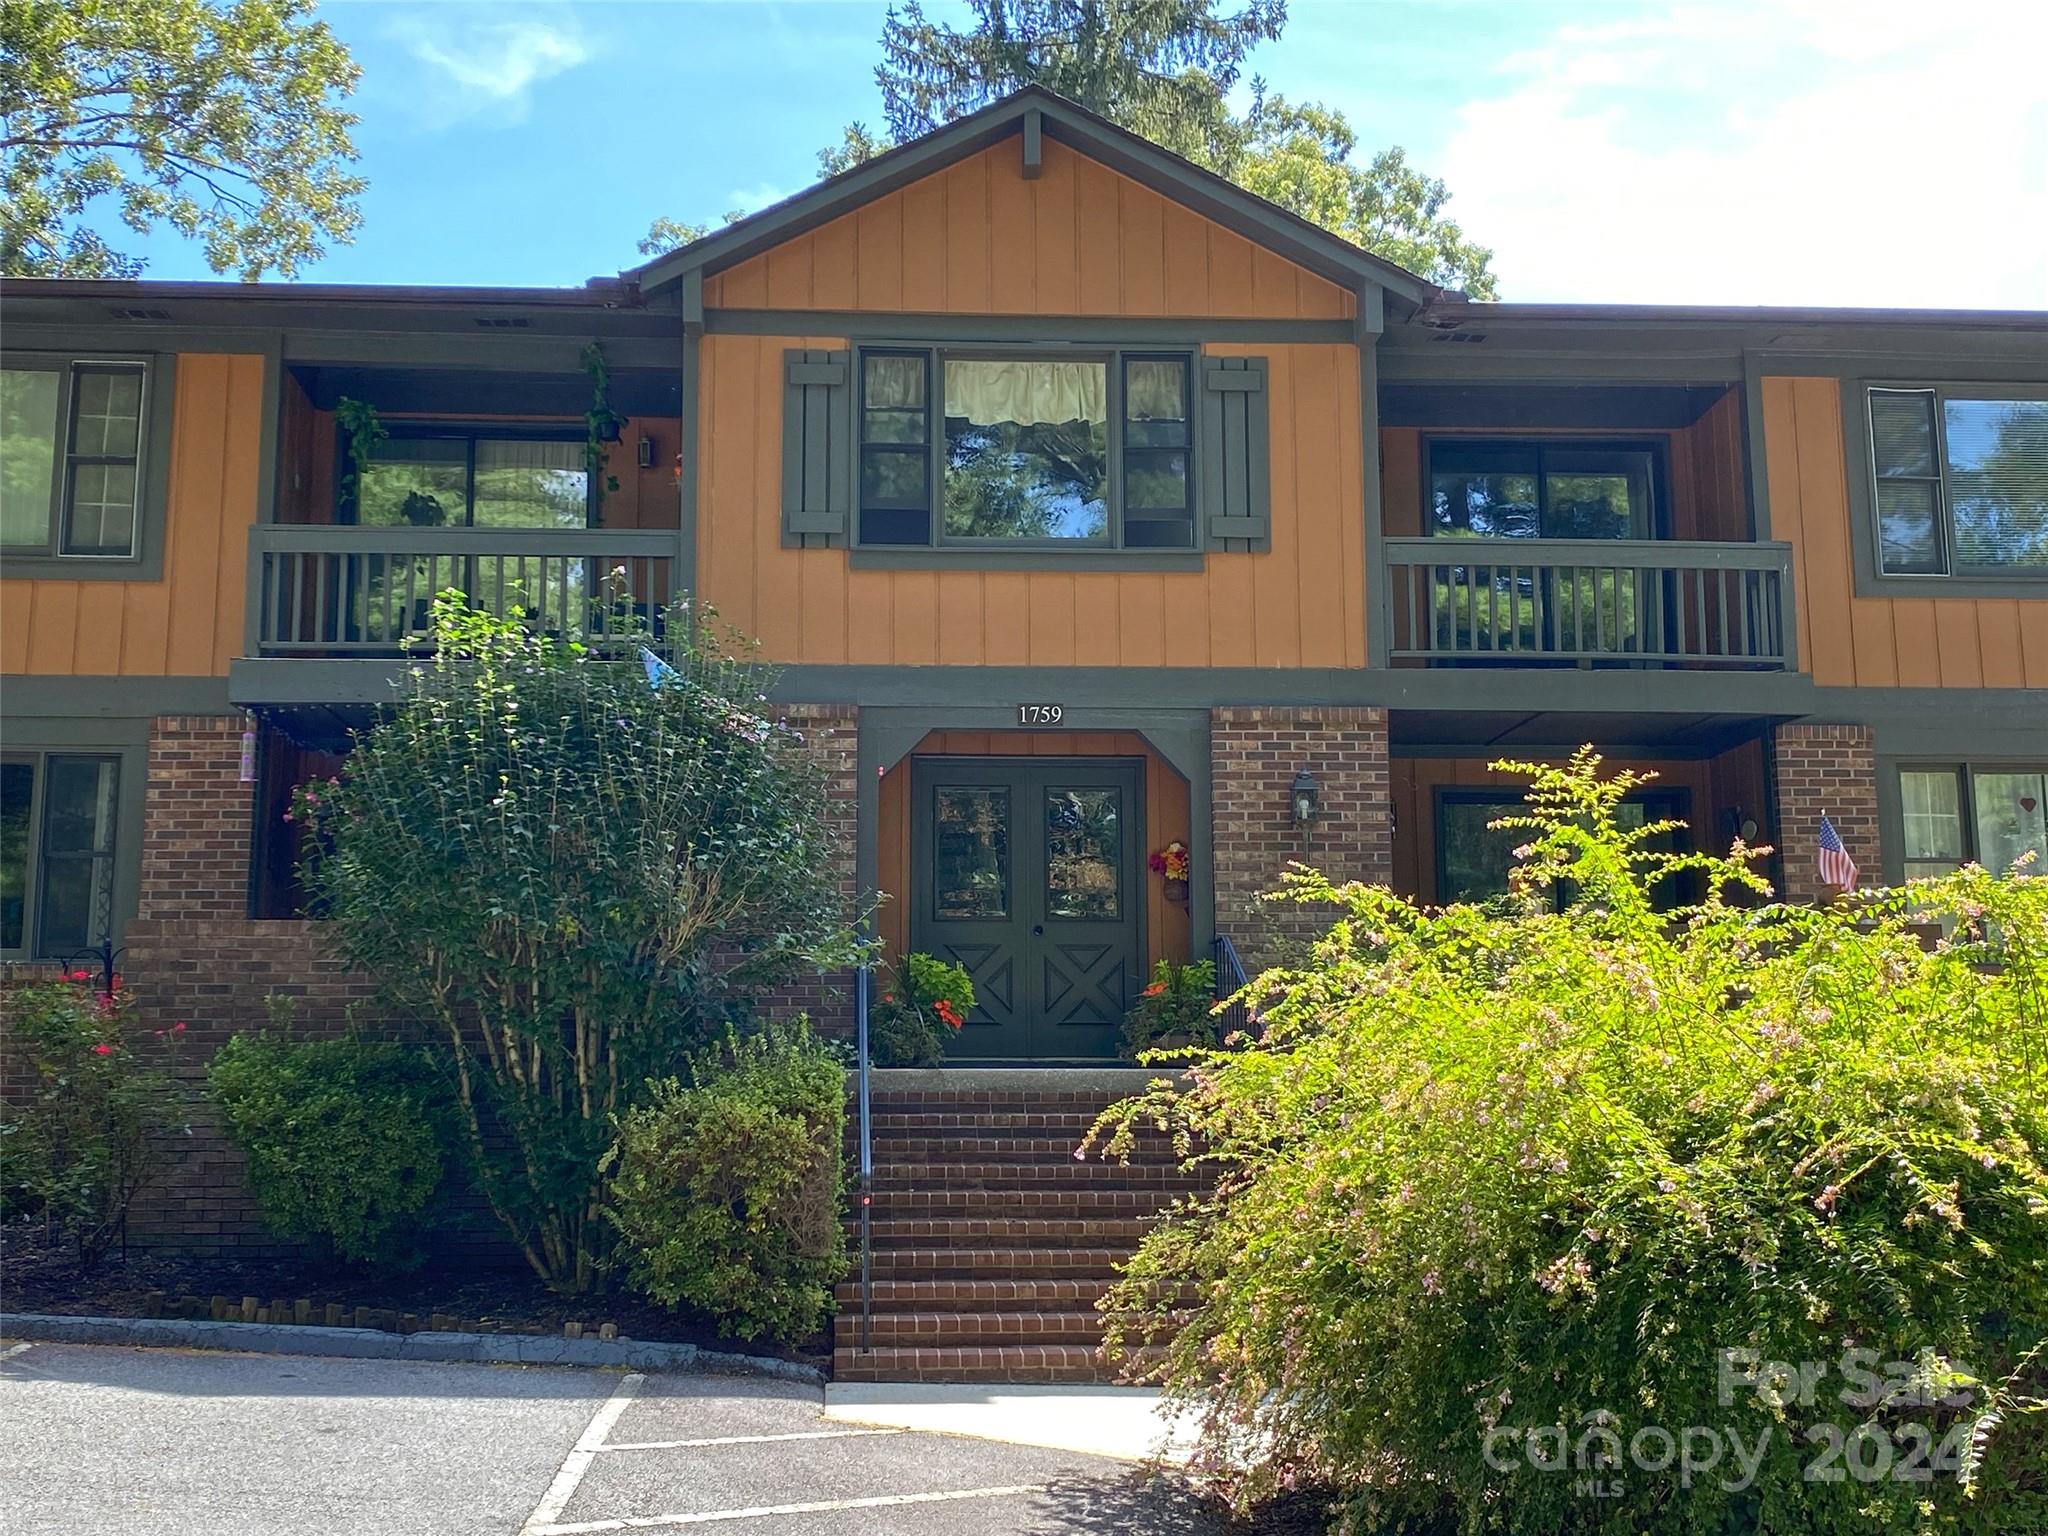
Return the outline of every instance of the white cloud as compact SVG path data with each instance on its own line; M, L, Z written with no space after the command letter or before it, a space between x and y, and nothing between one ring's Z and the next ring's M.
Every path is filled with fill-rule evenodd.
M804 187L785 187L771 181L764 180L751 187L737 188L728 194L727 206L745 214L752 214L788 198Z
M493 8L460 6L433 9L394 24L390 34L453 91L417 99L416 105L431 119L443 124L486 113L506 122L519 122L528 112L532 87L589 61L595 49L575 15L567 10L508 14Z
M1494 245L1504 297L1521 300L2048 308L2048 98L2040 68L2048 53L2048 6L1866 3L1852 10L1813 0L1722 0L1710 7L1674 2L1629 12L1624 20L1571 25L1497 67L1498 86L1463 103L1438 170L1454 193L1452 210L1474 237Z

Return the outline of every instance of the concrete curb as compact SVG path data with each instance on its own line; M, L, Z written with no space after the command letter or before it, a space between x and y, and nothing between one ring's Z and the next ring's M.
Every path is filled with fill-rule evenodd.
M349 1358L571 1366L757 1375L821 1386L825 1378L818 1369L798 1362L701 1349L693 1344L530 1335L435 1332L401 1334L373 1329L172 1319L141 1319L34 1314L0 1314L0 1337L30 1341L201 1349Z

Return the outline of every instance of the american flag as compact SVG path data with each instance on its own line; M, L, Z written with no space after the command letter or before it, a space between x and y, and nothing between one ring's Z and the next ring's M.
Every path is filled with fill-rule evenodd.
M1856 889L1858 867L1848 853L1836 829L1824 813L1820 820L1818 836L1818 872L1822 882L1844 891Z

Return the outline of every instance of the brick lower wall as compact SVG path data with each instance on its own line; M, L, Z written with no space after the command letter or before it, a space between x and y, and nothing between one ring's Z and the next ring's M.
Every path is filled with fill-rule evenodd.
M1859 725L1792 724L1778 727L1773 739L1773 769L1777 807L1775 839L1782 873L1782 899L1799 902L1828 899L1833 893L1818 880L1817 860L1820 818L1826 814L1858 868L1860 884L1869 885L1883 881L1874 743L1871 728Z
M247 919L254 785L240 780L242 716L162 716L153 723L148 746L139 915L143 919Z
M1211 711L1213 860L1218 931L1233 938L1250 967L1284 958L1330 926L1330 910L1258 902L1259 894L1275 889L1291 861L1313 866L1336 882L1390 883L1392 876L1391 793L1386 715L1382 709L1358 707L1227 707ZM1291 785L1304 768L1317 780L1318 811L1305 827L1293 821Z

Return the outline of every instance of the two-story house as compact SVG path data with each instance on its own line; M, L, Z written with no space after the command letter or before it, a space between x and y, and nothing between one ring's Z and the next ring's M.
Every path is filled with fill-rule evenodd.
M331 1013L359 991L297 915L286 797L374 717L437 588L577 629L623 589L644 614L692 594L782 667L776 698L832 766L848 836L847 894L881 892L883 938L966 962L981 998L961 1058L1038 1064L1105 1058L1153 960L1270 946L1252 901L1292 859L1438 901L1502 890L1514 842L1486 826L1514 791L1486 770L1493 757L1558 757L1582 743L1659 775L1642 811L1682 816L1697 841L1770 843L1781 890L1810 899L1824 812L1870 882L2048 847L2048 314L1479 304L1440 290L1049 94L1029 89L622 276L569 291L18 281L4 292L4 553L0 629L5 748L0 940L8 956L65 958L110 939L149 1011L218 1033L256 1020L271 989ZM595 343L621 425L594 474L585 453ZM1191 851L1190 880L1169 888L1149 859L1176 841Z

